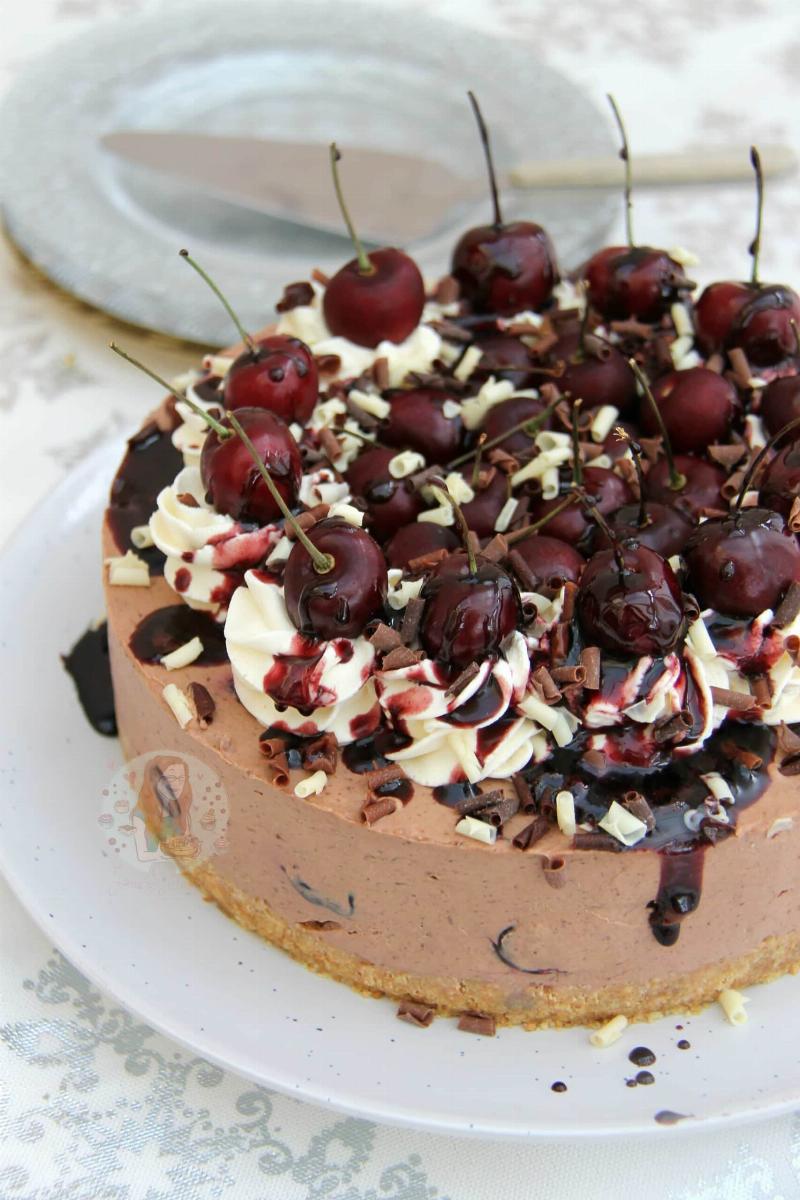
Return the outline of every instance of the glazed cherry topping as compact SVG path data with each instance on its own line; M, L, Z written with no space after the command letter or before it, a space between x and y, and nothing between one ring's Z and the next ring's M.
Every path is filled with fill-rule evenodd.
M339 152L334 143L330 148L333 179L342 214L356 251L356 257L340 268L327 284L323 299L323 312L328 329L335 336L341 336L358 345L375 349L383 340L401 344L419 324L425 302L424 281L415 262L401 250L387 247L366 253L356 233L345 204L338 175Z
M445 406L448 401L453 404L455 397L443 391L425 388L385 392L384 397L391 406L391 411L380 427L379 438L385 444L403 449L415 450L422 454L428 463L446 463L458 454L463 434L463 426L457 410L454 416L445 416Z
M512 578L502 567L479 556L473 573L467 553L459 550L442 561L426 581L420 593L425 602L420 629L420 638L426 652L433 658L447 666L462 668L495 652L505 637L516 629L521 620L521 604L518 589Z
M382 613L388 588L386 564L381 549L366 531L339 518L323 519L307 531L307 536L316 548L333 559L333 567L324 573L317 570L307 549L298 541L287 559L283 578L285 603L291 620L304 635L326 640L358 636L372 618Z
M750 363L757 367L771 366L797 353L797 338L796 327L800 322L800 298L794 290L783 285L761 285L744 306L738 310L726 342L726 348L741 347Z
M772 380L762 392L761 399L760 416L769 435L775 434L791 421L800 416L800 376L784 376ZM787 432L787 439L794 441L800 436L797 428Z
M683 552L686 542L694 527L691 517L680 508L655 501L648 501L645 506L645 524L640 523L641 512L639 503L626 505L606 517L613 537L620 542L633 541L654 551L665 559ZM595 549L611 548L611 541L604 530L597 528L593 544Z
M421 497L408 479L395 480L390 474L389 463L398 454L394 448L374 447L363 451L350 465L347 472L347 481L354 496L362 497L367 502L367 523L370 530L381 542L390 537L403 526L415 521L423 506Z
M665 251L645 246L617 246L604 248L591 257L582 269L591 305L606 320L620 320L633 317L643 322L657 322L678 301L691 290L693 285L687 278L681 265Z
M564 371L558 381L559 389L582 401L584 411L612 404L623 414L635 406L637 398L636 382L625 357L618 349L595 338L586 338L586 349L582 350L577 346L565 363ZM558 346L553 353L558 354Z
M236 435L223 440L212 429L204 441L200 462L202 482L213 506L219 513L230 515L236 520L264 525L281 518L282 514L262 478L247 447ZM295 504L302 475L301 455L296 442L284 421L270 410L262 408L244 408L236 411L236 417L251 440L284 501L290 507Z
M399 529L386 544L384 551L389 567L406 569L410 561L443 549L449 552L458 548L460 540L451 528L428 522L416 521Z
M678 581L670 565L655 552L642 545L624 544L612 549L598 551L588 562L580 581L577 599L577 611L586 640L611 653L623 656L664 655L675 649L685 633L686 621L683 595Z
M776 609L791 582L800 580L800 548L795 537L786 527L782 515L762 508L742 508L723 517L712 518L697 527L687 543L685 556L689 569L690 586L701 605L733 617L752 618L767 609Z
M230 410L261 407L274 412L288 424L295 422L304 426L309 419L318 399L318 374L316 362L308 346L297 338L282 334L273 334L255 341L252 349L248 347L233 362L224 380L224 399L226 408Z
M777 454L767 466L763 474L759 494L760 503L767 509L771 509L788 519L795 500L800 494L800 443L790 440ZM788 431L787 438L798 437L798 428Z
M516 427L541 415L546 406L543 400L535 397L514 396L491 407L481 427L481 432L486 433L486 439L510 454L529 457L534 447L534 436L522 429ZM551 423L549 419L542 423L541 428L549 428ZM497 442L505 430L515 430Z
M611 513L633 500L633 494L628 484L611 470L606 468L589 466L583 469L583 486L586 493L594 502L602 516ZM584 511L581 505L576 502L554 516L547 523L546 530L547 534L579 547L585 546L589 541L594 524ZM547 515L562 503L564 498L563 494L551 500L536 499L532 503L529 511L530 521L535 522Z
M660 412L674 452L703 452L709 445L726 439L738 407L738 397L733 384L723 376L701 366L686 369L671 371L653 384L652 393ZM660 430L650 403L642 400L640 419L643 432L649 435L658 434Z
M681 508L694 517L699 517L705 510L726 509L728 505L720 491L726 481L726 474L721 468L704 460L686 455L675 455L675 468L685 477L685 485L677 490L671 487L670 471L667 459L661 459L652 466L646 476L647 499Z
M486 487L475 486L473 499L462 504L462 509L469 528L481 538L492 537L497 519L509 497L509 488L508 477L501 471L487 465L487 469L492 473ZM461 474L471 486L474 467L471 463L461 469Z
M710 354L724 348L738 314L753 296L754 288L749 283L730 281L719 281L711 284L704 289L695 305L695 323L697 340L705 353Z
M535 534L521 540L514 545L514 550L524 561L537 584L536 590L552 591L558 588L566 581L577 582L585 564L583 556L570 544L558 538L544 534Z
M474 343L476 347L482 351L482 355L470 377L470 382L482 384L491 376L499 380L508 380L517 388L532 386L537 376L536 368L538 364L534 360L529 349L521 339L504 333L477 333Z
M540 225L529 221L503 223L488 133L475 97L470 91L469 96L477 122L486 160L494 211L493 223L470 229L463 234L453 251L451 273L459 282L462 294L474 311L510 315L529 309L540 309L549 298L558 278L555 253L547 233Z

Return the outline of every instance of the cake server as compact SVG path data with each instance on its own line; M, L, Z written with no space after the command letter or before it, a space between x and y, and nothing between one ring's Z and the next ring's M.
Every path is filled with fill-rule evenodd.
M293 224L342 235L344 230L330 175L328 148L319 144L284 142L257 138L146 130L119 130L101 138L102 147L123 160L171 176L206 194ZM346 147L341 170L361 235L375 243L408 243L434 233L454 221L462 209L489 197L485 178L462 179L444 165L427 158L357 147ZM636 186L723 182L753 180L748 154L741 148L712 148L668 154L638 155L634 165ZM529 190L621 187L623 169L618 157L552 160L519 164L500 179L501 186ZM765 176L777 176L794 170L798 161L792 149L780 144L759 147Z

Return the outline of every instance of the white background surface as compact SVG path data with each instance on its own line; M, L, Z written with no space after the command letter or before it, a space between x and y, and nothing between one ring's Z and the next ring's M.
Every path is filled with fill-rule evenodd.
M4 889L0 891L0 974L0 1197L28 1200L106 1197L149 1200L218 1197L334 1197L338 1200L475 1200L553 1194L583 1197L629 1194L697 1200L800 1197L800 1123L789 1116L754 1127L653 1143L498 1147L378 1128L279 1098L198 1063L96 993L61 960ZM612 88L626 113L633 147L650 150L735 141L785 140L800 148L797 64L800 59L800 20L791 1L721 0L712 6L687 0L633 5L619 0L562 4L520 0L439 0L426 8L521 38L597 96ZM135 426L151 398L105 348L112 323L57 294L0 245L0 540L21 523L30 507L101 437L122 437ZM637 206L637 237L663 245L685 244L701 256L698 279L744 274L753 207L749 188L642 195ZM125 17L144 6L136 0L5 0L0 48L0 89L43 47L84 30L101 17L116 16L123 39ZM797 180L770 188L762 276L800 284ZM188 351L126 332L125 342L164 370L178 369L192 359Z

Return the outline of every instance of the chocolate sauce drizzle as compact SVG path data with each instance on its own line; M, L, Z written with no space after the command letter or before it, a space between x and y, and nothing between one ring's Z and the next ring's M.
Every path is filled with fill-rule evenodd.
M151 422L129 440L127 453L112 484L108 512L109 525L118 547L123 553L131 548L130 534L134 527L147 524L156 506L156 499L161 489L171 483L183 465L182 455L172 444L171 433L159 430L155 422ZM162 575L165 557L155 546L135 551L139 557L147 561L152 575Z
M132 633L129 644L132 651L139 661L151 663L159 662L163 657L198 636L203 644L203 652L194 662L194 666L213 665L228 662L223 625L212 618L207 612L190 608L184 603L159 608L143 618Z
M513 960L504 946L504 940L516 929L516 924L512 923L503 929L498 935L496 939L490 939L492 947L497 956L504 964L521 973L538 976L546 975L567 974L563 970L551 967L545 968L536 968L522 967Z
M62 655L62 663L74 681L81 706L91 726L100 734L110 737L118 735L110 667L107 625L105 621L96 627L90 627L78 640L67 655Z
M354 893L348 893L346 907L337 901L322 895L316 891L313 887L296 875L289 875L284 866L280 867L293 888L310 904L324 908L339 916L347 918L352 917L355 911L355 898Z

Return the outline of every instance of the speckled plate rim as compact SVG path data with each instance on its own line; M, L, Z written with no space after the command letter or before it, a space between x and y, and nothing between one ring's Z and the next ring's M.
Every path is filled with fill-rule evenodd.
M715 1007L697 1016L668 1018L631 1028L617 1045L601 1052L588 1047L586 1030L541 1031L501 1030L495 1040L458 1034L451 1020L436 1021L427 1031L397 1023L391 1002L368 999L306 969L228 920L171 869L159 876L110 867L97 830L98 796L73 775L77 763L97 784L122 761L117 744L90 731L57 656L72 643L100 604L98 529L109 481L120 455L119 445L100 446L31 514L0 555L0 668L15 702L6 724L0 811L0 869L33 919L79 970L149 1025L225 1069L292 1096L378 1122L436 1132L498 1139L673 1135L779 1115L800 1106L800 978L788 978L751 990L751 1023L737 1030L726 1025ZM347 1067L348 1079L334 1082L318 1061L309 1068L306 1043L275 1035L299 1022L307 1037L315 1022L325 1053ZM655 1086L627 1089L623 1077L635 1074L626 1054L643 1041L657 1053ZM179 917L197 923L188 942L163 930ZM674 1126L656 1125L653 1112L666 1109L692 1115ZM15 634L20 593L26 595L27 624ZM675 1050L677 1036L690 1038L697 1055ZM556 1078L568 1080L568 1093L555 1095L548 1086ZM182 1011L175 991L192 994L192 1012ZM49 730L45 756L34 733L41 725ZM213 1029L198 1024L209 1010L216 1019ZM228 971L236 983L232 992L220 987ZM237 1016L249 1024L238 1034L231 1028ZM376 1061L383 1077L378 1087L371 1073ZM142 968L128 958L151 955ZM52 802L60 784L64 803ZM715 1096L703 1099L703 1083Z

